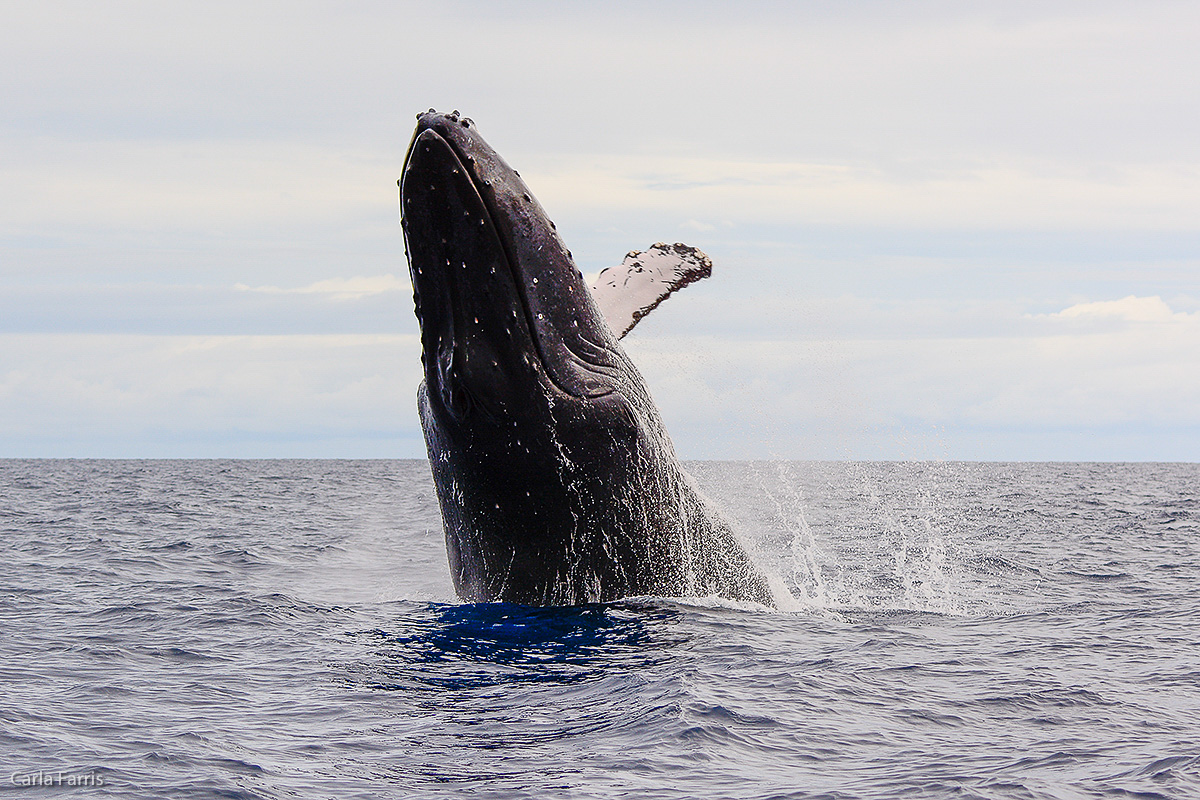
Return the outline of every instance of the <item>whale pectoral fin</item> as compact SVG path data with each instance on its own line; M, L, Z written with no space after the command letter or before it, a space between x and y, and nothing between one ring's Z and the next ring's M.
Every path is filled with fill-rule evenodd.
M630 250L620 266L606 268L600 272L592 288L593 295L607 322L619 339L624 337L634 326L672 293L692 283L711 275L712 267L711 259L699 249L680 243L668 245L660 242L653 245L645 251Z

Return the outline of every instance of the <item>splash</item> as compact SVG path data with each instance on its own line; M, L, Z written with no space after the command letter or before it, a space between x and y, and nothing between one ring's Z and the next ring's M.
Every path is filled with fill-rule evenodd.
M957 481L953 465L943 462L850 463L846 464L777 461L751 463L755 500L760 506L752 512L748 531L755 540L755 553L794 602L779 604L786 610L800 611L879 610L918 611L957 615L970 614L977 605L965 593L959 566L967 555L960 536L961 522L940 498ZM815 502L808 501L808 495L820 495Z

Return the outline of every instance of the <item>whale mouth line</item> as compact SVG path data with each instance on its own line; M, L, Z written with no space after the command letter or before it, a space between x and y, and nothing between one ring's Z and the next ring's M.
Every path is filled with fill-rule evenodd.
M566 397L593 400L616 394L617 390L614 386L601 391L576 391L562 384L554 370L548 367L547 349L535 320L528 287L520 272L510 243L502 233L503 228L497 221L498 213L480 188L481 179L472 167L472 159L460 150L452 138L443 136L431 126L415 136L406 157L406 162L410 159L419 139L429 135L445 146L470 184L481 211L486 219L493 237L498 246L515 289L517 303L520 307L541 372L553 388ZM442 279L451 286L451 302L461 306L462 287L447 269ZM575 361L600 375L604 373L585 359L564 346ZM449 309L451 320L455 315L455 309ZM459 338L452 333L455 342ZM419 315L423 325L425 320Z

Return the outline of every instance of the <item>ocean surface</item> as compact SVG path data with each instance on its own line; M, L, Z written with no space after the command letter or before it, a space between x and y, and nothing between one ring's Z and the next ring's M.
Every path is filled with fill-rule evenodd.
M789 586L794 599L777 612L705 598L637 598L606 605L549 609L458 603L450 584L437 505L424 461L0 461L0 797L241 798L1200 798L1200 464L1097 464L706 462L689 465L703 489L727 510L760 564Z

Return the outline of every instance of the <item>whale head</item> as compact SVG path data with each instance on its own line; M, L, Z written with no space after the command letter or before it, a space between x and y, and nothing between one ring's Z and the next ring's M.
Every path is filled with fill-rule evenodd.
M401 215L421 335L424 380L417 397L444 518L453 572L461 595L488 598L495 591L472 592L475 570L490 577L495 569L474 564L476 550L509 552L515 560L567 545L557 539L580 537L579 518L591 515L597 528L609 524L598 502L612 503L611 492L639 491L646 475L677 469L673 449L642 379L610 329L555 227L520 176L485 142L470 119L432 112L419 115L400 181ZM477 547L479 537L504 540ZM555 509L573 510L571 520Z

